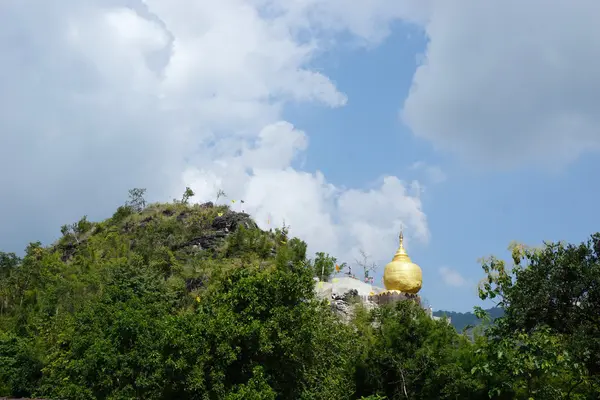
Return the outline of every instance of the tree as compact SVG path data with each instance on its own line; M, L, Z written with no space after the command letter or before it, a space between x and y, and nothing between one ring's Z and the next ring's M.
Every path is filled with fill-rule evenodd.
M366 344L357 363L356 382L358 396L374 395L385 396L390 399L470 399L487 397L483 387L470 372L474 365L473 346L465 337L459 336L451 326L445 322L432 320L418 305L411 301L401 301L376 310L355 320L355 328Z
M188 203L189 199L195 195L191 188L187 187L186 188L182 197L181 203L186 204Z
M22 261L15 253L10 253L0 252L0 316L2 316L9 304L9 300L13 292L13 287L14 283L11 278L13 274Z
M165 283L156 272L145 268L142 257L132 255L129 260L121 260L113 264L107 273L104 291L97 301L89 302L73 315L62 329L62 334L43 371L40 394L51 398L74 399L119 398L155 398L164 378L157 354L163 340L164 321L170 308Z
M293 238L287 242L293 253L293 257L292 258L294 262L306 262L307 243L297 238Z
M510 272L502 261L490 257L483 265L487 275L481 286L481 297L497 300L505 315L468 334L458 334L447 322L432 320L417 304L408 300L370 310L356 303L351 318L340 321L326 301L315 298L314 275L326 280L336 271L336 258L326 253L317 253L313 261L306 261L306 242L290 236L287 225L266 233L226 206L204 207L186 205L182 202L145 206L142 189L131 195L130 205L120 207L108 220L92 223L85 218L62 229L64 237L50 247L31 242L22 259L11 253L0 253L0 395L70 399L274 399L326 400L387 399L598 399L598 357L599 245L593 240L579 246L552 244L536 249L514 246L515 269ZM373 265L362 252L365 276ZM481 309L474 310L480 320L487 316Z
M490 399L590 399L589 395L593 393L587 381L585 368L582 364L578 364L573 356L569 351L564 336L557 334L545 326L528 333L521 331L509 335L481 338L477 353L478 357L477 364L473 367L472 372L477 379L485 384Z
M144 197L146 192L146 188L134 188L129 190L129 199L126 204L129 207L136 212L140 212L144 209L146 205L146 201Z
M65 225L67 224L61 226L61 233L64 237L71 238L75 239L76 243L80 243L81 237L92 229L93 225L94 224L87 220L87 216L83 216L79 221L70 225Z
M21 260L15 253L6 253L0 251L0 279L8 276L13 269L18 266Z
M374 271L377 267L377 265L369 260L369 257L363 249L359 250L361 257L360 261L359 259L355 260L358 265L363 269L365 281L371 277L370 272Z
M71 226L65 224L61 226L60 230L62 235L65 236L65 237L69 235L71 230Z
M250 265L225 271L204 296L198 298L190 308L173 312L169 305L167 285L152 272L145 269L141 258L135 257L128 261L123 260L110 271L105 290L99 301L90 303L75 315L71 323L63 327L65 335L51 356L44 372L41 394L54 398L74 399L99 398L141 398L160 399L183 398L266 399L343 399L353 392L352 366L353 331L337 322L327 307L314 299L312 275L306 268L286 268L291 259L279 266L263 269Z
M553 364L557 374L565 374L578 383L579 390L600 390L600 315L597 311L600 307L600 234L594 234L588 241L577 245L558 243L546 243L543 247L533 248L517 244L511 245L514 266L510 271L504 261L491 257L483 261L483 268L487 276L480 289L480 298L498 300L498 305L506 312L487 333L496 348L502 348L504 340L522 349L515 355L528 354L519 343L530 341L551 343L555 351L550 353L543 362ZM563 372L565 359L573 368L567 372ZM564 389L559 380L555 385L558 391ZM584 366L584 370L577 369L579 365ZM557 365L558 360L564 363Z
M221 197L227 197L226 193L221 189L218 189L216 194L216 198L215 203L219 203L218 202Z
M36 356L31 341L9 333L4 333L0 330L0 366L0 396L29 396L31 395L41 376L41 362Z
M314 299L314 284L311 271L299 264L289 269L289 263L295 264L291 258L272 269L235 269L221 280L202 307L206 316L212 316L210 341L225 353L215 354L226 373L223 385L228 388L235 382L249 382L256 373L256 368L260 366L270 387L283 399L343 399L353 392L352 370L354 337L351 329L338 323L327 307Z
M335 270L336 258L329 255L329 254L322 252L317 252L313 264L313 270L314 276L318 277L323 281L329 280Z

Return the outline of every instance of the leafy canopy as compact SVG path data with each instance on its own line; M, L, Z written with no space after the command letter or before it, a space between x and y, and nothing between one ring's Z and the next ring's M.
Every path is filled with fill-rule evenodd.
M188 187L180 200L167 204L147 204L144 189L131 189L128 201L105 221L92 222L85 217L60 229L62 236L49 247L31 242L22 258L0 251L0 396L76 399L321 399L598 399L600 339L600 253L598 233L583 245L549 244L539 249L513 245L513 269L494 257L483 261L486 278L479 293L482 299L495 299L504 314L468 335L458 333L446 322L433 320L418 306L409 300L370 310L356 303L349 324L342 323L327 303L314 296L314 276L325 280L335 272L337 259L323 251L308 259L306 242L289 236L288 226L264 232L245 214L231 211L227 206L189 203L194 194ZM486 317L480 308L475 314Z

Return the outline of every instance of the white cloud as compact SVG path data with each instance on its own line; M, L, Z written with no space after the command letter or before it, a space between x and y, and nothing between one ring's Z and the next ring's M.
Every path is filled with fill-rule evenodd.
M457 271L453 269L446 267L441 267L439 270L440 275L444 283L449 286L456 287L463 287L468 285L468 281Z
M375 43L381 40L389 33L391 21L402 20L410 23L421 24L426 22L430 12L431 0L365 0L353 3L351 8L346 0L292 0L288 1L270 0L252 0L262 11L275 15L287 25L295 29L317 31L322 34L342 31L351 33L358 39Z
M449 2L440 0L433 2L428 23L424 25L429 40L424 61L415 74L411 91L404 104L402 117L416 135L432 141L437 148L453 152L470 161L494 167L511 167L531 165L560 167L587 151L597 151L600 147L600 106L597 97L600 87L600 30L596 17L600 12L600 3L592 0L575 1L491 1L465 0Z
M419 161L412 164L410 169L416 171L423 173L423 177L425 181L435 184L444 182L447 178L446 174L440 167L435 165L431 165L423 161Z
M218 2L171 0L62 0L47 2L7 0L0 3L0 127L0 188L0 246L16 250L28 239L50 236L61 224L97 209L92 218L102 217L122 201L127 189L136 186L146 187L158 200L179 192L184 182L194 182L199 193L212 193L215 185L224 186L233 195L245 197L260 221L270 212L274 219L286 219L311 245L346 254L361 246L374 256L395 247L395 234L401 220L423 241L428 235L416 183L406 183L389 176L371 191L333 187L322 174L297 171L292 160L307 149L308 138L288 123L280 122L283 108L288 102L317 102L328 107L344 106L346 98L327 77L309 67L316 56L337 46L343 36L373 46L386 36L391 22L401 20L422 25L430 39L425 60L414 77L412 90L403 107L403 118L417 135L430 140L438 147L490 165L517 165L528 162L560 165L599 147L597 94L599 90L600 31L594 18L600 7L594 0L520 3L516 1L365 0L349 6L343 0L223 0Z
M401 220L413 230L416 238L427 240L427 222L417 193L395 177L385 177L376 189L365 191L335 187L319 172L311 173L294 170L294 160L308 148L308 136L280 118L282 109L289 102L310 101L329 107L344 106L346 98L327 77L309 68L315 56L336 44L338 34L349 33L357 40L375 44L385 36L391 20L420 11L420 1L369 0L351 8L339 0L301 0L286 2L255 0L222 0L217 2L172 0L136 0L130 1L62 0L50 3L27 0L6 0L0 6L0 61L4 70L0 78L0 161L2 196L0 200L0 245L13 251L23 247L25 239L52 238L60 225L88 213L91 218L104 217L119 204L130 187L146 187L156 200L178 196L186 184L192 186L200 198L212 198L216 187L224 189L231 198L244 198L246 207L264 227L269 216L274 224L285 219L295 234L307 240L312 249L329 251L343 258L362 246L373 255L387 258L396 245L396 233Z
M306 148L307 142L305 134L286 122L278 122L263 129L256 144L251 147L229 149L229 153L207 158L212 161L201 167L190 167L184 175L182 185L189 186L199 195L197 201L215 200L217 191L221 189L227 194L229 199L244 200L243 206L239 201L232 207L237 210L244 210L254 216L259 226L265 229L280 226L284 223L291 226L291 233L307 240L310 252L327 251L346 261L354 261L360 249L368 251L375 261L388 259L396 247L397 234L402 223L409 228L415 238L424 242L428 239L427 221L417 192L394 177L384 177L378 188L369 190L343 189L327 183L320 171L313 174L296 170L291 167L292 162Z

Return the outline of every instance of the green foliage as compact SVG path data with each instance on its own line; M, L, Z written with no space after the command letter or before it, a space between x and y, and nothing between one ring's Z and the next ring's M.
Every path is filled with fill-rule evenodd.
M120 206L117 210L113 215L112 218L112 222L117 223L117 224L121 222L126 218L128 217L134 212L132 208L128 206ZM61 232L63 232L63 236L66 232L66 226L64 226L64 231L61 227Z
M307 244L303 241L297 238L293 238L287 242L293 254L291 259L295 262L302 262L306 260Z
M18 337L16 335L0 331L0 367L0 396L24 396L30 393L36 386L41 376L40 371L43 364L36 355L34 345L31 340Z
M582 365L577 363L564 345L564 338L554 334L547 328L541 328L530 333L519 332L509 336L488 340L477 350L481 361L472 369L472 373L476 375L484 382L491 398L516 398L520 399L539 398L543 399L590 398L585 394L591 394L586 388L583 380L586 374Z
M225 400L274 400L277 398L277 394L271 387L267 381L262 367L256 367L252 372L252 376L247 383L236 386L233 391L228 394L225 398Z
M184 204L187 204L190 198L194 196L195 196L195 194L191 188L187 187L186 188L183 194L181 202Z
M135 212L141 212L146 206L146 201L144 197L146 192L146 188L136 188L129 190L129 199L125 205L130 208Z
M8 253L0 252L0 279L6 279L19 264L21 260L17 257L15 253Z
M335 270L336 259L328 254L321 252L317 252L314 260L312 264L314 276L316 276L323 281L330 279Z
M580 246L552 244L538 250L514 246L515 268L510 272L503 261L491 258L482 265L488 275L481 288L481 297L498 300L504 315L489 315L477 308L474 315L491 323L464 336L444 321L434 321L414 303L406 301L372 310L354 303L352 320L345 325L332 313L329 304L314 297L314 275L327 279L335 272L336 258L321 252L311 261L306 259L306 242L289 236L288 226L264 233L244 214L234 213L225 206L188 204L193 192L187 188L181 200L170 204L145 204L145 189L132 189L129 201L104 222L90 222L86 217L61 229L63 236L49 248L32 242L22 258L0 251L0 396L39 397L66 399L216 399L299 400L468 399L598 399L599 309L598 235Z
M492 257L484 261L483 267L488 276L479 292L482 299L499 299L499 304L506 312L488 332L489 339L484 350L492 362L502 356L502 361L484 364L488 374L507 376L505 382L499 386L490 386L497 393L511 393L520 398L529 396L555 398L588 398L593 393L600 393L600 315L597 311L600 307L600 234L594 234L588 241L577 246L560 243L549 243L540 248L530 248L516 244L511 245L514 265L509 272L505 263Z
M370 344L362 355L357 371L357 379L358 393L365 396L372 393L390 398L432 399L479 398L483 387L471 375L473 346L467 339L456 334L455 330L445 322L433 320L420 308L409 300L376 310L369 319L361 321L361 336L369 338Z
M63 225L61 228L61 232L65 240L78 243L83 239L85 235L91 231L94 226L93 224L87 220L87 216L84 216L77 222L70 225Z

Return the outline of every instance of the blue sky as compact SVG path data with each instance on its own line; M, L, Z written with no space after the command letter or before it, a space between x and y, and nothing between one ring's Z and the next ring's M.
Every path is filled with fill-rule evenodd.
M396 251L399 226L404 226L410 255L424 270L423 296L437 309L468 311L478 303L475 286L482 273L476 259L492 254L507 257L506 246L514 240L537 246L543 240L583 241L595 231L594 203L598 192L592 180L598 165L600 110L600 30L594 17L600 10L598 2L491 1L375 0L353 3L352 7L339 0L278 1L274 0L115 0L108 4L94 0L60 0L48 6L32 0L7 0L0 7L0 45L4 72L0 77L0 250L21 252L29 241L53 242L59 234L59 227L86 215L95 221L110 216L132 187L145 187L150 201L169 201L189 186L197 193L196 201L214 200L217 190L225 189L228 199L245 199L245 208L264 230L285 223L315 251L326 251L351 264L361 249L382 267ZM380 281L381 267L374 276Z
M423 199L432 239L426 244L415 243L410 252L411 258L423 268L424 287L421 293L435 308L468 311L476 304L491 305L479 301L474 285L454 286L446 284L439 271L441 267L452 268L468 281L476 282L483 276L478 258L493 255L509 259L508 244L515 240L532 246L545 241L565 240L574 243L584 241L598 229L593 210L598 194L596 187L590 181L590 173L600 168L600 161L592 156L584 156L561 171L530 169L479 172L455 157L434 150L428 142L415 138L399 117L399 110L408 93L417 65L417 57L425 52L426 38L415 28L399 24L394 26L391 34L378 48L335 52L316 62L350 99L345 107L334 110L305 106L289 107L287 117L301 128L311 132L311 148L304 168L324 171L330 180L339 185L364 187L385 173L411 178L411 165L418 162L439 166L447 177L445 181L426 188ZM390 248L390 259L396 249ZM375 277L381 279L382 270Z

